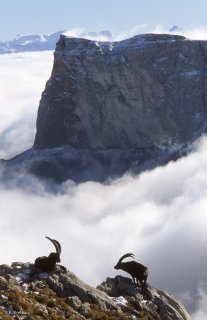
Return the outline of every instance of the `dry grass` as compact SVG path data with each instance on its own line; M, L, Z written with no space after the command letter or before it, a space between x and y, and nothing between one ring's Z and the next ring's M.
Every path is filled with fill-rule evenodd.
M90 312L85 316L87 319L98 320L128 320L129 318L127 316L123 315L116 311L106 311L101 309L96 305L92 305L91 308L91 312Z
M7 290L4 291L4 296L6 296L6 300L11 307L14 312L14 315L12 316L6 313L6 311L0 309L0 320L9 320L14 319L15 314L19 315L25 315L25 319L30 320L64 320L62 319L80 320L81 316L74 310L71 307L68 303L66 298L60 298L46 285L40 288L38 286L34 286L30 291L26 292L24 290L21 286L13 283L10 283ZM127 320L130 318L116 311L110 311L102 310L99 306L95 305L91 305L90 311L86 315L84 312L84 318L92 320Z
M33 292L25 293L21 288L14 286L13 288L7 291L8 300L13 307L14 313L27 315L27 320L38 320L42 319L49 320L56 320L67 319L80 320L80 318L68 304L64 298L58 298L53 291L46 287L39 289L39 293ZM89 313L85 315L86 318L92 320L127 320L127 317L115 311L106 311L101 309L96 305L92 305ZM0 320L10 320L14 318L2 311L0 311Z
M15 286L9 290L5 293L8 298L8 300L14 311L14 313L27 315L27 320L48 319L52 320L69 319L75 313L72 309L65 301L65 299L58 298L53 291L47 288L39 289L38 294L34 292L25 293L21 288ZM0 319L3 320L12 319L12 317L2 311L0 314Z
M0 308L0 319L3 320L10 320L13 318L10 316L2 310Z

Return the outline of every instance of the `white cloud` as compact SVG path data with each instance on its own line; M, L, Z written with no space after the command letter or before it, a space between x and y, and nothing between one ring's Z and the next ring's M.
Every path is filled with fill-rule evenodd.
M151 27L147 25L142 25L142 28L139 32L139 28L140 26L135 27L128 31L124 33L124 38L127 38L135 35L139 33L154 33L161 34L166 33L181 35L189 39L194 40L207 40L207 28L205 27L193 27L186 29L182 29L182 26L177 28L177 30L170 32L168 28L161 26L163 25L159 25L152 27ZM118 35L118 39L120 36L121 35Z
M27 149L32 146L34 140L36 116L41 93L45 86L46 81L49 77L51 72L53 60L53 53L51 52L37 52L0 55L0 85L1 89L0 110L0 158L8 158L13 156L19 152Z
M197 311L193 312L192 317L193 320L204 320L206 319L207 309L207 293L205 289L204 289L202 285L198 290L197 293L197 297L196 310Z
M109 37L106 36L108 35L99 34L98 30L96 35L92 34L92 36L86 29L82 28L75 28L64 32L65 35L73 37L79 37L93 40L104 41L120 41L134 36L140 34L150 33L163 34L174 34L181 35L189 39L194 40L207 40L207 28L205 27L193 27L186 29L182 29L182 26L177 28L177 30L170 32L170 28L168 29L165 27L161 25L151 26L147 24L140 24L142 25L137 25L132 28L128 30L123 30L123 31L113 35Z
M72 28L72 29L65 31L63 34L70 37L79 37L86 32L87 32L86 29L82 28Z
M149 284L167 290L181 296L184 301L192 303L194 298L199 301L198 308L202 310L200 306L204 300L194 296L189 301L183 293L195 291L200 284L206 281L207 258L204 253L207 245L206 231L207 227L207 218L205 214L207 203L207 141L205 137L200 144L199 150L185 158L149 172L145 172L138 177L125 176L108 185L90 182L77 185L68 181L63 185L58 193L54 194L48 193L40 182L33 180L28 181L23 188L7 188L1 183L0 190L1 216L0 229L0 242L8 244L1 248L2 256L1 264L15 260L26 261L34 261L36 256L48 254L52 249L51 243L44 238L45 235L58 239L62 245L62 263L77 274L88 283L95 285L99 283L108 276L113 276L117 274L113 267L121 255L126 252L135 252L136 260L150 267ZM30 191L27 187L30 182Z
M191 39L192 40L207 40L207 28L198 27L194 27L194 28L187 30L181 31L180 34L181 34L187 38Z

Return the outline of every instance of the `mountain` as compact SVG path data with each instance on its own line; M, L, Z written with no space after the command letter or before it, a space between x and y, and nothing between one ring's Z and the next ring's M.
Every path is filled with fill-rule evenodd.
M0 54L22 52L35 51L54 50L57 41L59 40L60 36L63 32L64 31L59 31L50 35L29 35L17 36L14 40L8 41L3 41L5 42L0 41Z
M175 160L189 151L193 142L206 132L207 122L206 88L207 70L207 42L189 40L181 36L162 34L144 34L118 42L101 42L77 38L66 37L62 35L57 44L54 56L54 63L51 76L42 95L38 111L36 135L33 148L14 158L4 163L16 172L21 169L43 178L48 178L60 182L70 179L77 181L85 181L92 180L103 181L115 176L120 176L126 172L138 173L146 169Z
M174 34L182 32L182 30L179 26L175 25L169 29L170 34L171 33L176 33Z
M49 35L26 35L18 36L14 39L10 41L0 41L0 54L12 53L23 52L37 51L54 50L57 42L62 34L67 31L59 31ZM84 32L80 33L79 37L84 38L88 38L92 39L101 38L104 40L108 39L108 40L112 37L110 32L108 31L102 31L98 32Z
M158 289L152 288L149 284L142 292L141 288L135 288L132 283L131 279L120 276L113 278L108 278L100 285L96 289L86 284L73 273L64 267L59 265L53 273L39 273L32 263L16 263L10 266L6 265L0 265L0 316L1 320L18 319L24 320L31 319L67 319L82 320L86 319L125 320L129 319L152 320L190 320L191 318L181 303L169 294Z
M51 77L43 94L38 111L37 124L37 131L34 145L36 149L54 148L69 145L75 148L81 148L94 150L142 148L147 148L159 146L167 146L177 143L186 143L187 139L193 139L206 125L205 77L206 73L205 66L206 58L205 53L206 43L189 41L181 36L157 35L136 36L130 39L119 42L98 42L82 39L72 39L62 36L56 47L54 65Z

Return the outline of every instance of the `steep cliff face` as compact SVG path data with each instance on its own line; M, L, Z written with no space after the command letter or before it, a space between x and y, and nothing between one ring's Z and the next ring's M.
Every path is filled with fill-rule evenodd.
M68 319L81 320L88 319L95 320L99 319L112 320L127 320L131 319L148 320L191 320L189 315L181 303L167 293L149 286L142 292L140 288L135 288L132 283L131 279L118 276L115 278L108 278L96 289L86 284L82 281L73 273L62 266L58 266L55 272L49 273L39 273L32 264L26 263L14 263L10 266L6 265L0 265L0 319L4 320L15 319L27 320L40 319L49 319L53 320L62 319Z
M34 146L37 149L51 148L69 145L73 147L96 150L101 149L118 148L123 149L162 146L185 143L191 141L200 135L206 128L206 95L207 41L190 41L180 36L147 34L136 36L130 39L119 42L97 42L84 39L77 39L61 36L56 48L54 65L51 77L42 96L39 108L37 122L37 131Z
M206 103L207 83L207 41L191 41L181 36L167 35L146 34L137 36L120 42L100 42L63 36L58 41L54 56L54 64L51 76L42 95L38 111L36 136L33 148L5 163L10 169L14 167L15 173L21 169L28 171L42 178L51 178L58 182L62 182L69 179L79 182L91 180L102 181L115 176L120 176L126 172L138 173L176 159L188 152L192 142L207 130L207 107Z

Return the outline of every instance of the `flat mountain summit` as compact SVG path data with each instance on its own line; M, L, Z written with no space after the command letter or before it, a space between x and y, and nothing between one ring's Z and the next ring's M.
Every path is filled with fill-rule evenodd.
M101 42L78 38L73 38L62 35L57 43L54 55L54 63L52 73L42 94L37 117L37 129L33 148L4 163L11 168L17 167L43 178L53 179L59 183L69 179L76 181L86 181L90 180L105 181L110 178L120 176L127 172L138 173L142 171L176 159L188 152L193 142L206 132L207 120L206 90L207 60L207 41L193 41L180 36L168 34L144 34L118 42Z

